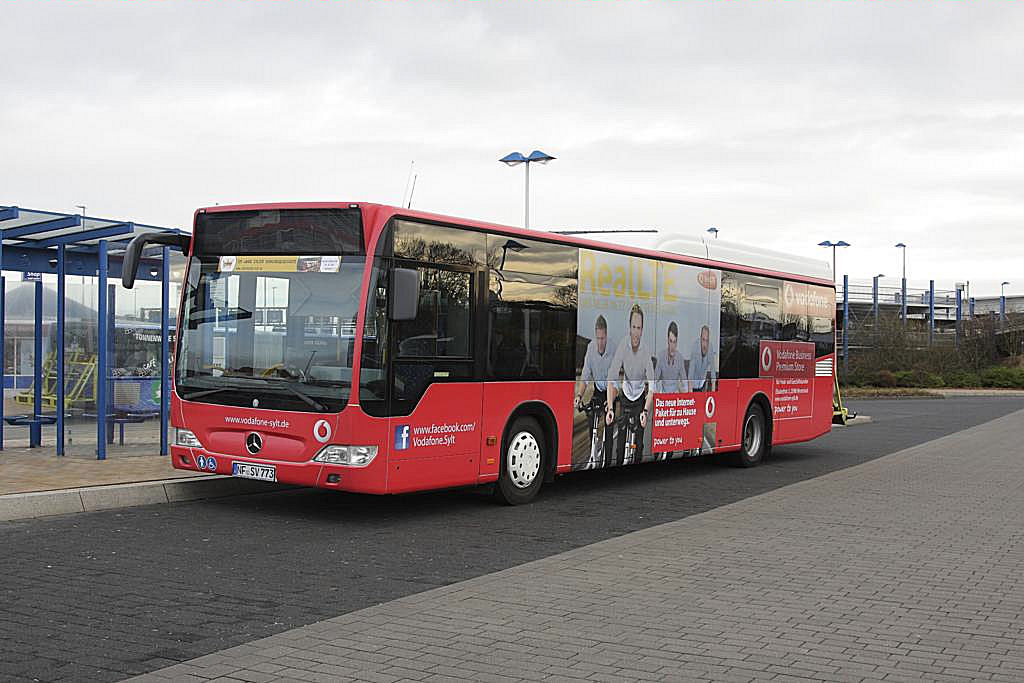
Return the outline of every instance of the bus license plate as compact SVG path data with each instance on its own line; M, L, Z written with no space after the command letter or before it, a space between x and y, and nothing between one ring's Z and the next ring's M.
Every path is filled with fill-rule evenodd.
M241 462L232 462L233 476L272 482L276 482L276 466L260 465Z

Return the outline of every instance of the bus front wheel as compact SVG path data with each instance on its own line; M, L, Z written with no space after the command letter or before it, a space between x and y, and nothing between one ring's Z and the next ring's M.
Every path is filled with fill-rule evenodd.
M734 454L732 465L739 467L753 467L760 464L769 447L767 424L764 410L760 404L752 403L748 409L744 418L741 434L741 450Z
M495 488L495 496L499 501L509 505L518 505L530 502L537 494L541 487L544 477L544 464L546 459L544 434L537 421L529 417L520 417L515 420L507 431L503 445L501 465L498 481Z

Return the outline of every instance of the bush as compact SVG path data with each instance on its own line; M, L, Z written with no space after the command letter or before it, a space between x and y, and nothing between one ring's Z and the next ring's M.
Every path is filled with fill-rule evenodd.
M960 370L955 370L944 373L944 381L946 386L962 388L976 388L982 386L981 377L976 373Z
M1020 368L1000 367L992 367L982 371L980 375L981 385L985 387L1002 388L1024 388L1024 369Z
M872 383L874 386L890 388L898 386L896 377L894 373L888 370L880 370L875 373Z

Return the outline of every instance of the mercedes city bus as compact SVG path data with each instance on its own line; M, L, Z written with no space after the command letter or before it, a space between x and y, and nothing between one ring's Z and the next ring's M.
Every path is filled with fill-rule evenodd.
M810 440L831 430L835 339L835 289L827 263L717 241L655 235L649 245L616 244L366 203L291 203L209 207L195 212L193 236L145 235L135 238L126 255L124 285L130 288L144 247L156 243L179 245L189 257L177 326L171 402L172 462L175 468L354 492L386 494L492 483L497 498L511 504L529 502L544 482L566 472L722 453L744 468L759 464L773 445Z

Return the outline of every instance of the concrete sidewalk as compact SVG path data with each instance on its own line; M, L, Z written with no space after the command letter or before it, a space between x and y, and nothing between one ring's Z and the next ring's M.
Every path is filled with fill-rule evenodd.
M195 659L133 680L314 681L721 680L1024 681L1024 465L1020 447L1023 411L860 465L680 520L460 583L407 597Z
M0 451L0 521L114 508L261 492L275 489L276 485L173 469L167 456L120 453L101 461L92 457L72 456L58 457L46 449L19 448Z

